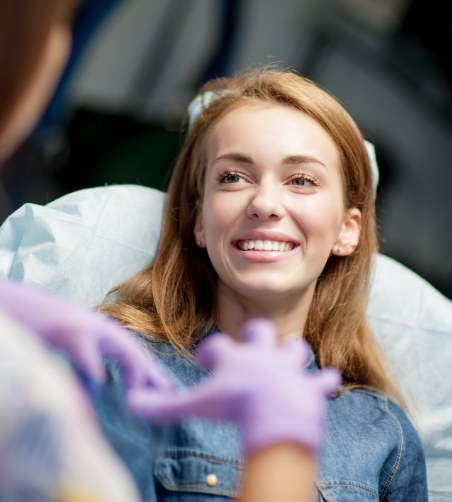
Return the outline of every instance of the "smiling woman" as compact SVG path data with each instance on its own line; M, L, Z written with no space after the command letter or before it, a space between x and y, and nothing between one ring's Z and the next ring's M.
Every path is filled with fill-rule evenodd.
M181 387L191 387L206 376L190 362L201 339L218 337L221 330L240 341L242 324L253 317L272 319L283 344L300 337L308 341L313 352L306 366L313 373L329 365L338 368L344 377L341 393L329 399L326 435L318 461L316 489L321 500L427 500L425 462L420 440L407 415L403 403L367 323L366 309L372 259L377 247L372 171L363 136L353 120L336 99L312 82L290 71L260 69L205 83L190 109L189 128L169 185L159 246L151 265L114 289L114 296L100 308L137 333L145 345L158 357ZM236 494L242 462L242 451L235 438L234 429L222 423L185 421L169 430L168 443L154 459L150 453L139 463L132 461L140 455L136 445L149 443L151 429L131 431L118 415L112 435L123 459L129 459L142 493L157 493L161 500L223 500ZM108 400L97 402L100 417L110 405ZM148 463L155 462L155 477L147 475Z
M377 249L375 211L371 169L361 133L350 116L334 98L313 83L291 72L264 70L258 70L229 79L209 81L201 90L201 96L209 95L208 105L194 118L175 166L168 191L161 238L157 255L149 267L116 289L117 301L102 308L139 332L167 340L181 352L190 353L194 344L219 324L218 314L223 308L217 286L223 281L211 260L220 261L220 255L232 254L231 243L250 232L252 241L270 231L290 235L301 262L296 267L304 267L305 255L320 262L310 280L303 278L306 283L315 281L315 292L306 312L299 318L295 331L309 340L321 366L334 365L343 371L346 385L369 385L398 396L368 327L365 313L372 256ZM216 242L211 233L220 231L221 222L241 212L242 224L230 237L231 242ZM321 257L311 256L311 231L315 228L326 239ZM299 177L313 178L311 195L298 187ZM284 335L284 321L265 307L265 314L273 318ZM277 272L275 278L284 295L286 277ZM304 162L293 165L294 156L304 156ZM269 212L268 221L260 221L262 210ZM243 266L243 273L253 273L253 267ZM216 208L223 198L227 199L224 208ZM209 225L209 236L200 230ZM253 293L244 305L255 301ZM245 311L237 325L248 316ZM238 197L242 200L240 208L236 207ZM346 247L341 238L350 239ZM346 236L347 228L354 237ZM317 238L313 235L312 248Z
M361 219L359 208L345 208L338 150L328 135L317 122L302 112L279 104L259 104L248 104L235 109L220 119L209 134L204 192L194 227L197 245L206 248L210 259L218 275L217 291L219 324L229 333L237 333L245 318L268 315L278 323L281 333L303 333L305 320L313 297L317 280L331 254L350 255L358 244ZM250 299L246 302L233 301L234 297L246 295ZM222 296L231 297L231 302L224 301Z

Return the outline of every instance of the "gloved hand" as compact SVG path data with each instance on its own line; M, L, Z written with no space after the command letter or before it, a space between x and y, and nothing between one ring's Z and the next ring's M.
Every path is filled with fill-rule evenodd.
M24 285L10 281L0 280L0 309L19 322L44 341L48 346L65 351L80 371L99 383L105 379L105 368L101 356L106 356L117 362L124 378L126 390L134 386L146 386L166 390L172 387L170 382L163 370L157 364L120 325L103 315L89 309Z
M213 335L201 344L197 353L197 363L200 367L213 370L213 374L196 387L189 389L186 394L162 395L151 394L144 389L133 389L128 397L129 406L137 413L154 421L175 420L185 416L192 416L213 419L227 419L235 422L241 433L246 454L266 446L281 442L296 442L316 453L322 441L326 409L326 395L339 389L341 379L338 371L330 367L310 374L303 367L308 354L307 343L301 339L291 340L278 347L276 330L272 323L261 318L247 322L243 329L244 343L238 343L226 334Z

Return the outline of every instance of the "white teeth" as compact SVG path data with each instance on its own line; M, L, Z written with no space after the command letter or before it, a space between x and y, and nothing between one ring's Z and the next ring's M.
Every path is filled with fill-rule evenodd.
M240 249L246 251L250 250L263 251L273 251L286 252L291 250L295 247L292 242L273 241L267 240L240 240L237 244Z

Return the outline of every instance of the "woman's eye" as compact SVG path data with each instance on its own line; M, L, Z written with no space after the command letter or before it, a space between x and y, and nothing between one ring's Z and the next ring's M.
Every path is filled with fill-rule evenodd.
M291 178L290 183L297 186L305 188L318 186L318 184L315 179L310 176L304 175L298 175Z
M226 173L221 173L218 178L219 183L239 183L244 181L244 177L242 174L233 172L224 172Z

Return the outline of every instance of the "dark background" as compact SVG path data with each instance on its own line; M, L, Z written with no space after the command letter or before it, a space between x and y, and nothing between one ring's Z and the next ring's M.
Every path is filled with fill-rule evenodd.
M42 122L5 167L0 188L0 221L25 202L44 204L68 192L88 187L118 183L136 183L165 190L167 180L182 140L182 125L186 107L199 84L211 77L226 75L240 69L264 63L275 63L298 70L335 94L351 113L366 135L376 146L381 178L377 203L382 252L397 259L421 275L448 296L452 298L452 37L452 3L435 0L252 0L92 0L85 2L74 24L75 32L73 53L64 77Z

